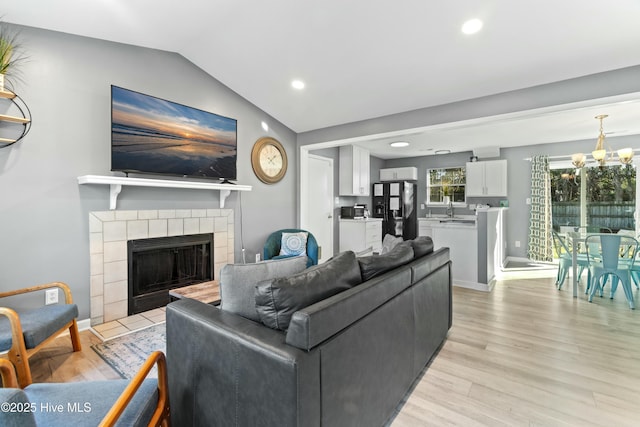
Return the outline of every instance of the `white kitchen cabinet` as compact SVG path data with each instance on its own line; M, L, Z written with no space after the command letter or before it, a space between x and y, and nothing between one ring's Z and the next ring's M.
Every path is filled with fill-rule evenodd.
M347 146L341 146L339 153L340 158L339 173L339 194L342 196L369 196L370 192L370 155L368 149L352 145Z
M470 162L466 163L466 197L507 197L507 160L492 160L494 161Z
M400 167L396 168L389 168L380 170L380 181L388 181L411 180L417 180L417 176L418 172L416 167Z
M433 237L433 230L432 226L435 224L439 225L440 221L438 220L433 220L425 218L418 218L418 236L424 236Z
M367 219L341 219L339 222L339 252L350 250L356 252L360 252L371 247L376 252L380 252L382 248L382 219L375 219L369 218Z

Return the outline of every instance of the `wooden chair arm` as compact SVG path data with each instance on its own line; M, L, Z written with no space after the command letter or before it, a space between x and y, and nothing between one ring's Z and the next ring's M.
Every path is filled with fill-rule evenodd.
M12 349L20 354L20 347L24 345L23 333L20 321L19 316L16 311L10 308L6 307L0 307L0 315L5 315L8 319L11 327L12 337ZM22 351L26 351L26 349L22 349Z
M2 381L3 388L19 388L16 375L15 370L13 364L9 361L5 359L0 359L0 374Z
M151 370L156 363L158 367L158 403L149 425L167 425L167 421L169 416L168 395L168 385L166 367L166 359L164 353L160 351L156 351L151 354L109 411L100 423L100 427L109 427L115 425L118 419L122 414L140 386Z
M71 291L69 287L65 283L61 282L53 282L49 283L43 284L21 289L5 292L0 293L0 298L3 298L21 294L33 292L56 287L62 289L65 295L65 300L66 304L71 304L73 301Z

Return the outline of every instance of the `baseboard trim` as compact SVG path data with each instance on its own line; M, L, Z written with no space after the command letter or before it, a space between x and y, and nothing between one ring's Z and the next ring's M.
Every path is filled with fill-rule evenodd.
M453 279L453 286L455 286L485 292L491 292L496 282L494 278L487 284L479 283L475 282L461 281Z
M90 318L86 318L88 319L78 320L77 323L79 331L90 329L91 325L91 321Z

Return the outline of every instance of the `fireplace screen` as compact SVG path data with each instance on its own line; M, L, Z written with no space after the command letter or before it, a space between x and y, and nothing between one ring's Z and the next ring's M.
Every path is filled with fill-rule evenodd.
M169 290L176 288L206 281L213 280L212 268L213 264L213 234L192 235L133 240L128 241L128 270L129 292L128 314L131 315L166 305L170 301Z

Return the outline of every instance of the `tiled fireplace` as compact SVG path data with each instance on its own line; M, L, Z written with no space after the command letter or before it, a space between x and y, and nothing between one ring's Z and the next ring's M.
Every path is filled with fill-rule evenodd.
M214 233L214 280L219 277L220 268L228 263L233 263L234 255L234 218L232 209L182 209L180 210L142 210L120 211L116 210L93 212L89 213L90 244L91 322L92 326L126 317L128 313L127 242L131 240L159 237L179 236L206 233Z

